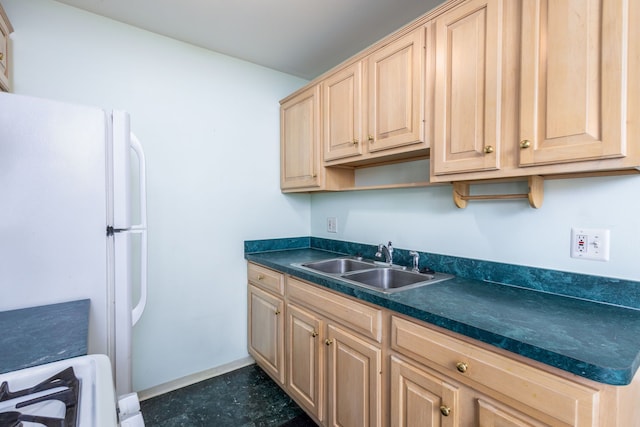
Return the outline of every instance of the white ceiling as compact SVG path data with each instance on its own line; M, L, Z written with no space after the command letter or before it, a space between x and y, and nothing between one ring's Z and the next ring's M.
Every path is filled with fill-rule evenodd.
M435 7L445 0L84 0L57 0L63 3L205 48L307 79L314 78Z

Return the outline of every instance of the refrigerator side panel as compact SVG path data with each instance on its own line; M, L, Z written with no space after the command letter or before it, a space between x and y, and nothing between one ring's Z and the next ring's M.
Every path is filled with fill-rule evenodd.
M106 143L110 134L110 123L103 110L10 94L0 94L0 196L3 206L0 210L0 311L85 298L91 298L89 344L89 352L110 354L112 348L111 336L112 330L113 290L108 284L106 227L107 221Z

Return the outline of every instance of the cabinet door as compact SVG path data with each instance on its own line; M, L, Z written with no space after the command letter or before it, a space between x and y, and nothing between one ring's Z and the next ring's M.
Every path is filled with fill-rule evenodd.
M324 407L323 390L323 379L324 372L323 368L322 321L312 313L294 305L287 304L288 371L287 387L293 397L319 420L323 420Z
M459 395L457 387L446 382L433 372L410 364L395 356L391 356L391 405L390 409L391 421L391 427L455 427L460 426L459 417Z
M376 345L372 344L345 330L333 325L328 325L325 343L327 347L328 405L328 425L346 427L377 427L381 425L381 350Z
M323 83L323 131L324 161L360 155L362 151L362 83L362 65L359 61L327 78Z
M9 91L9 72L8 59L9 53L8 49L9 35L13 30L1 4L0 7L0 90L5 91Z
M311 188L321 186L324 171L320 166L321 155L320 150L320 90L318 85L314 85L281 105L280 113L281 141L281 189Z
M424 85L425 31L423 27L413 32L372 53L368 58L368 103L369 107L368 122L368 151L373 152L424 142Z
M435 175L463 172L492 170L499 169L500 131L502 50L500 46L504 29L502 0L471 0L437 17L435 21L436 41L436 75L434 139L431 156Z
M260 366L279 382L284 384L284 339L283 300L250 284L248 288L249 335L249 352Z
M526 166L609 158L625 156L626 151L625 128L627 41L625 18L629 0L610 1L594 0L523 0L522 21L520 133L520 166Z

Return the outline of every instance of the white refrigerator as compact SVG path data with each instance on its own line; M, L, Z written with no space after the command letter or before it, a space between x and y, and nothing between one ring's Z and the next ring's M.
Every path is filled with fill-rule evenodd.
M146 302L147 248L145 170L144 155L139 142L130 132L129 114L119 111L108 112L101 109L0 92L0 311L82 299L90 298L89 353L105 353L111 360L117 395L131 392L131 349L132 329L142 314ZM136 219L133 224L132 210Z

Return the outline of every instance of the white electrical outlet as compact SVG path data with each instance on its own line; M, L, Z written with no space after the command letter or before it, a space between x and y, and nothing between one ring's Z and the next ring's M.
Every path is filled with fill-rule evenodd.
M610 231L607 229L594 229L572 228L571 233L571 257L576 258L593 260L608 261L610 249Z
M327 232L333 233L337 233L337 218L335 217L328 217L327 220Z

